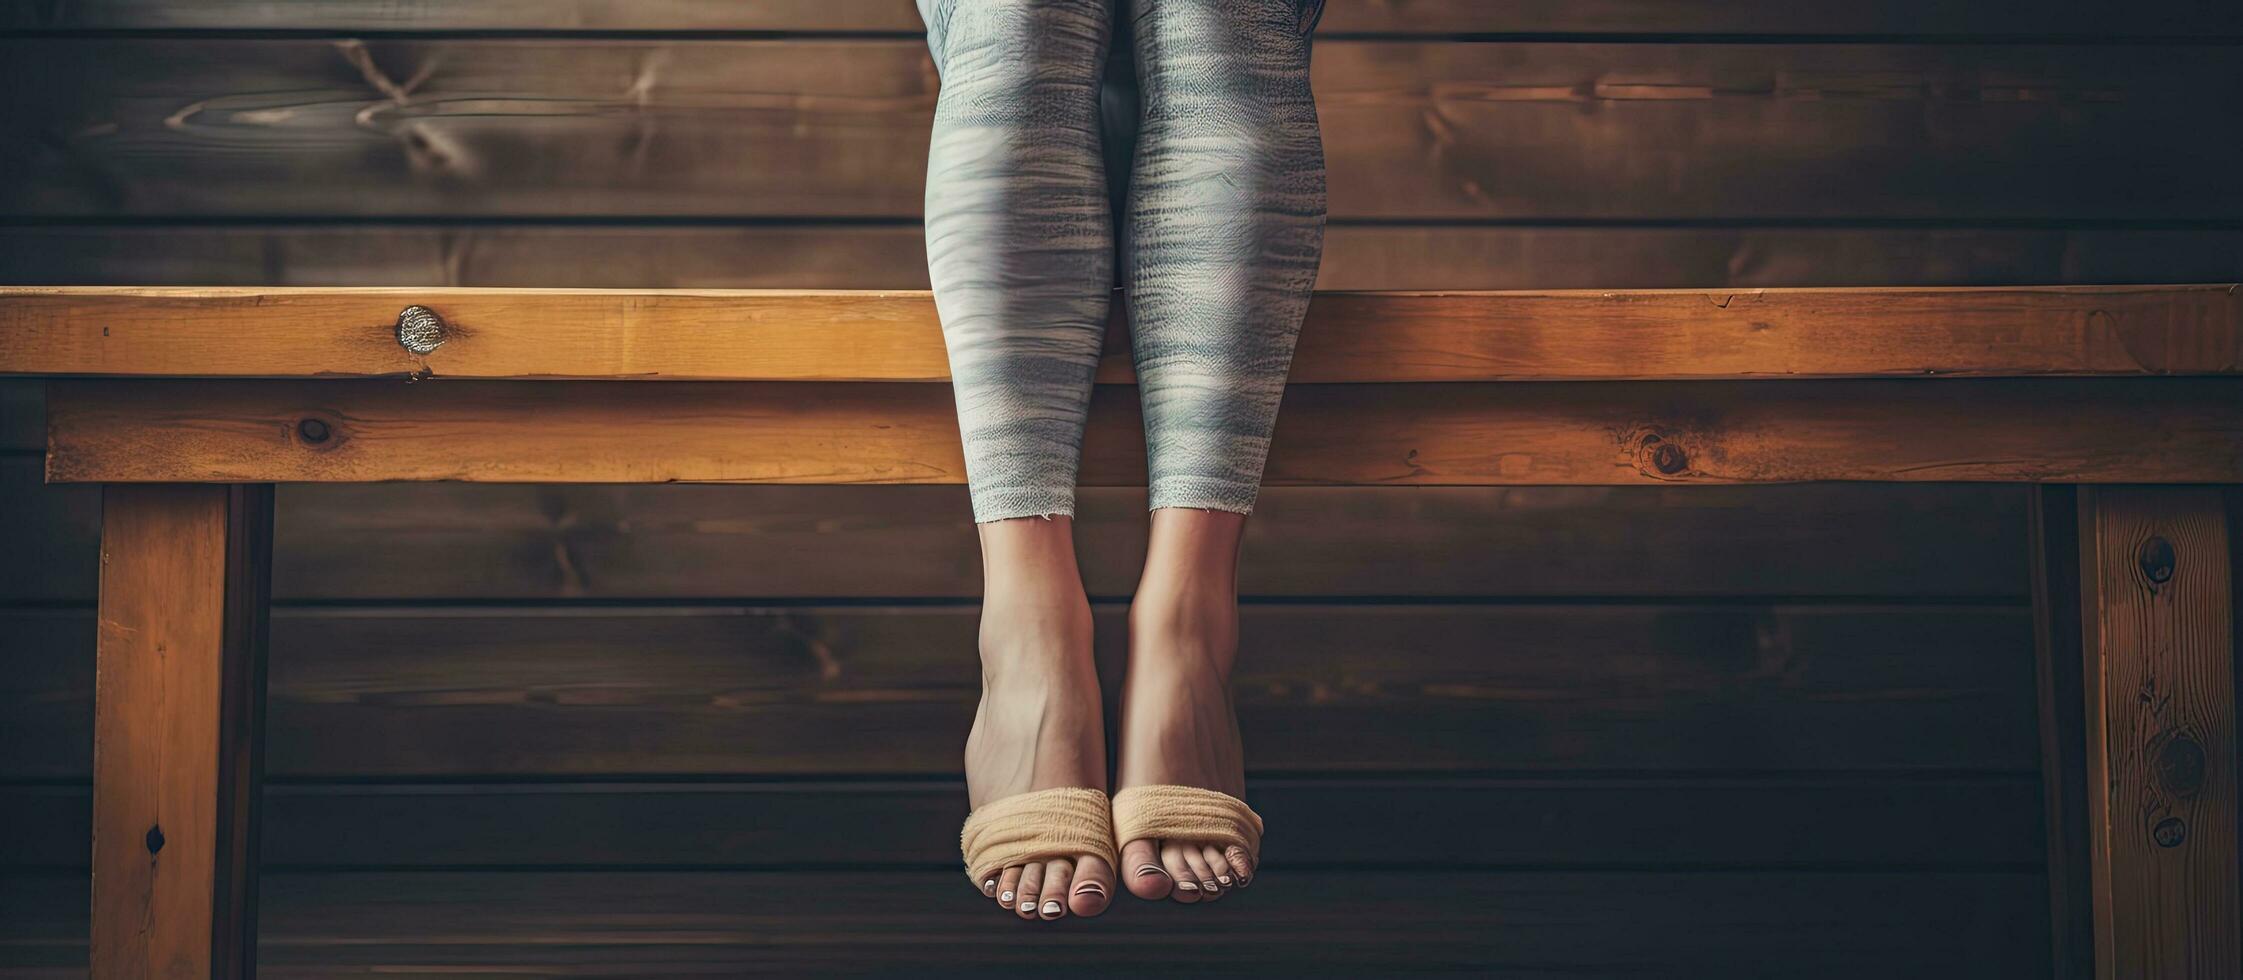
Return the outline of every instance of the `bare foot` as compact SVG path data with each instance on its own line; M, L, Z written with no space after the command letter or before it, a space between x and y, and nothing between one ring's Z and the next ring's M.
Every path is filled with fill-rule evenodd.
M1128 670L1122 699L1121 748L1117 788L1169 784L1216 790L1238 798L1244 795L1243 753L1229 679L1237 645L1237 607L1230 590L1196 588L1150 593L1141 588L1131 611ZM1212 901L1251 882L1255 873L1253 858L1238 848L1182 839L1141 839L1122 842L1121 868L1131 893L1146 899L1172 898L1183 903Z
M964 755L971 804L975 807L1030 791L1063 787L1105 788L1105 760L1099 687L1092 656L1092 617L1068 546L1061 569L1052 554L1020 554L1019 547L1048 547L1051 527L1029 529L1040 541L1027 543L985 525L985 555L1000 559L991 563L980 628L983 693ZM1090 854L1008 867L980 885L985 895L1021 918L1052 920L1071 914L1093 917L1109 907L1115 875L1103 857Z

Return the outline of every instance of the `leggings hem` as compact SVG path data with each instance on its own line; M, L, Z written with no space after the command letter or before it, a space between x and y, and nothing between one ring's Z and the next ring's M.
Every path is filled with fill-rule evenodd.
M971 492L975 523L979 524L1011 519L1030 517L1054 518L1074 516L1074 493L1072 487L974 487Z
M1259 488L1257 484L1202 477L1182 477L1157 480L1149 491L1148 510L1176 508L1217 511L1246 515L1251 513L1256 502Z

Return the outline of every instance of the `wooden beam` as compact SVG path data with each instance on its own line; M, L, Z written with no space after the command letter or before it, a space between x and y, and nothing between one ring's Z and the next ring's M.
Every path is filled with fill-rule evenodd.
M925 291L878 292L537 290L533 289L20 287L0 290L0 373L212 377L407 376L476 379L776 380L942 381L949 373L934 304ZM1313 303L1292 370L1297 382L2204 374L2243 374L2243 289L2233 285L2125 287L1935 288L1397 293L1326 293ZM1133 379L1119 300L1099 379L1113 384ZM400 344L399 314L412 305L435 315L416 352Z
M2087 774L2097 975L2105 980L2233 977L2243 950L2238 937L2238 812L2234 601L2227 505L2219 488L2127 487L2085 489L2080 512L2087 714Z
M96 977L247 977L254 959L258 792L272 493L271 487L175 486L110 487L105 491L95 704L91 974Z
M2030 488L2029 540L2035 627L2037 710L2041 755L2041 789L2050 918L2050 960L2054 980L2089 980L2095 971L2084 727L2086 697L2082 673L2081 564L2079 487L2061 484Z
M1289 390L1265 478L1275 485L1597 485L1820 481L2243 482L2243 378L2168 379L1385 385L1301 385ZM404 480L551 482L958 483L965 478L951 391L937 384L707 384L108 381L50 382L48 479L59 482L358 482ZM1103 385L1094 397L1081 480L1085 485L1143 485L1145 448L1133 388Z

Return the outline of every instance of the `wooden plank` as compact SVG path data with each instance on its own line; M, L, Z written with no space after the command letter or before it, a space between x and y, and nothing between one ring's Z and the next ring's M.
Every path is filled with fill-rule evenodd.
M2035 766L2030 634L2023 610L2009 606L1588 604L1341 605L1248 603L1237 692L1255 772L1746 772L1850 770L2031 773ZM974 607L788 604L562 608L282 608L275 619L270 770L285 778L624 776L638 774L953 774L978 695ZM0 619L25 639L23 677L0 694L0 714L17 737L0 744L0 778L83 778L82 614L45 613L48 629L20 615ZM1118 690L1125 636L1123 604L1098 603L1098 652L1109 690Z
M961 876L949 869L907 872L623 873L315 873L271 876L260 974L271 978L356 972L534 977L555 975L652 977L916 971L933 961L962 971L1038 964L1093 948L1101 971L1281 975L1393 973L1524 976L1660 974L1877 977L1900 975L2045 976L2037 877L2011 873L1506 873L1274 871L1253 889L1209 910L1130 902L1099 920L1029 930L959 893ZM75 876L27 876L0 882L0 919L0 958L67 974L84 886Z
M917 224L661 224L603 223L378 223L297 222L263 225L11 224L0 228L0 283L216 286L448 286L461 287L928 289L922 230ZM1557 289L2191 283L2243 281L2243 229L2048 227L1555 226L1466 224L1339 224L1328 227L1318 286L1326 290Z
M950 374L933 296L924 292L478 290L419 288L256 288L0 287L0 372L112 376L299 377L397 376L484 379L944 381ZM1313 302L1290 376L1306 383L1532 380L2201 374L2243 374L2243 286L2218 286L1397 293L1325 293ZM1133 382L1127 323L1117 308L1099 378L1108 384ZM409 349L400 339L401 310L418 306L439 318L433 334Z
M2037 790L2031 776L1970 776L1947 779L1802 776L1767 779L1268 779L1255 782L1249 800L1294 845L1265 855L1274 863L1356 866L1696 869L1707 866L1866 868L1897 864L1931 869L2030 870L2042 859ZM955 863L957 825L968 808L962 783L820 781L811 783L291 784L269 787L263 834L266 871L494 867L608 869L906 865L927 868ZM0 785L0 810L11 832L0 836L0 873L83 869L89 796L83 787Z
M2009 0L1960 4L1907 0L1805 4L1772 0L1607 0L1489 4L1472 0L1329 0L1320 29L1322 34L1621 33L1832 35L2029 34L2094 38L2231 33L2243 30L2243 20L2231 8L2173 0L2124 5L2085 0L2029 4ZM169 0L75 0L0 7L0 28L15 30L144 30L537 31L542 32L715 31L913 32L923 26L911 0L762 0L749 4L716 0L492 0L399 3L392 0L348 0L279 4L257 0L206 0L186 5Z
M2052 944L2051 963L2056 980L2089 980L2095 972L2092 879L2089 847L2082 638L2079 488L2060 485L2032 488L2029 513L2036 655L2037 709L2041 740L2041 777Z
M1986 485L1801 484L1762 487L1266 488L1249 527L1241 584L1249 596L1614 596L1649 597L1819 596L2021 602L2026 594L2024 489ZM288 601L478 599L973 598L981 592L978 550L963 487L626 486L461 484L298 485L280 492L276 588ZM12 545L0 558L0 602L90 603L96 594L100 491L91 485L42 485L39 457L0 458L0 531ZM1077 531L1086 581L1096 596L1127 596L1145 557L1145 497L1142 489L1086 488L1079 493ZM1981 530L1958 540L1954 526ZM909 553L910 563L874 560Z
M2232 976L2239 958L2237 760L2234 658L2235 612L2225 503L2217 488L2097 488L2083 496L2080 533L2087 688L2087 754L2098 977L2107 978L2204 978Z
M1271 485L1493 486L1791 482L1806 481L2218 482L2243 480L2243 380L2205 379L1295 385L1288 393L1264 476ZM943 386L893 383L555 383L229 382L135 380L50 382L48 479L63 482L355 482L386 481L863 484L944 484L965 479L952 394ZM1132 387L1100 386L1091 413L1080 482L1100 486L1143 485L1143 432Z
M94 727L93 893L92 970L97 976L246 976L255 938L257 756L264 647L263 608L271 519L270 487L113 487L105 491L99 641Z
M772 217L910 218L919 214L936 75L918 39L867 40L150 38L16 38L0 49L0 212L22 217ZM1492 43L1337 41L1318 45L1316 74L1336 220L1754 221L1849 220L2204 222L2243 219L2243 134L2199 123L2243 109L2243 69L2230 46Z

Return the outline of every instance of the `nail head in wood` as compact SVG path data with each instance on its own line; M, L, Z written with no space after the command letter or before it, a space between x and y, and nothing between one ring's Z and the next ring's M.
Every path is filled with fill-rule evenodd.
M415 355L425 355L433 352L445 342L446 325L439 315L424 306L412 305L401 311L397 319L396 336L399 344Z
M2141 544L2137 553L2137 561L2144 577L2153 585L2159 585L2171 580L2175 571L2176 554L2170 542L2161 536L2152 536Z
M326 442L332 435L329 425L322 420L315 418L307 418L300 421L297 428L299 436L307 443L318 444Z

